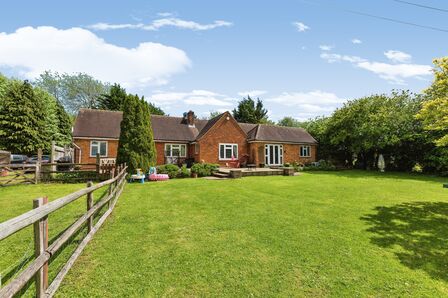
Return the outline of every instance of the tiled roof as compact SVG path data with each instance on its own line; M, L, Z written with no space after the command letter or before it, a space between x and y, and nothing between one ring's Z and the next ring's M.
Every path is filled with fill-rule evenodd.
M152 127L155 140L185 142L192 142L202 137L225 113L223 113L209 120L195 120L195 127L189 127L183 117L179 117L152 115L151 120ZM75 122L73 133L74 137L119 138L120 130L120 125L122 118L122 112L98 110L86 109L81 109ZM266 141L296 143L316 143L316 140L305 130L301 128L295 128L270 125L258 124L238 123L241 128L247 135L249 141Z
M116 111L110 111L91 109L80 109L74 125L73 134L74 137L86 137L109 138L113 138L118 139L120 134L120 124L122 120L122 112Z

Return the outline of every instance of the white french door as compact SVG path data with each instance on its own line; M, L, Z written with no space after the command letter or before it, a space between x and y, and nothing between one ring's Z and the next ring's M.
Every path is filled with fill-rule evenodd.
M266 144L265 147L265 161L266 165L283 165L283 146L278 144Z

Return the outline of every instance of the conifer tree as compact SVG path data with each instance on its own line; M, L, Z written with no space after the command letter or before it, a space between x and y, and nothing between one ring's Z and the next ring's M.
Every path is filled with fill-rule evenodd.
M149 107L145 101L136 95L128 95L124 101L123 112L123 119L121 123L121 130L119 142L117 161L118 164L127 163L128 167L128 172L135 173L137 168L141 168L143 171L147 172L151 166L155 164L156 154L151 125L150 111Z
M45 132L45 119L44 106L41 100L36 96L32 87L28 82L12 81L9 85L3 99L0 112L0 147L15 153L20 153L35 154L39 148L45 148L45 135L41 132Z

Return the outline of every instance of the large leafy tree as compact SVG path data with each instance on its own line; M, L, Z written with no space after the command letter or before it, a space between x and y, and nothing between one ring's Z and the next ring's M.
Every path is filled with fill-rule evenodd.
M375 166L375 158L379 153L388 154L391 162L400 163L400 167L409 167L414 159L423 159L423 155L418 149L419 144L427 144L422 138L422 126L414 117L422 100L421 97L405 91L399 92L394 91L390 96L384 95L374 95L347 102L343 107L335 111L328 121L325 133L326 140L343 159L351 164L353 157L365 168ZM416 156L411 156L414 152Z
M258 124L259 123L267 123L267 115L268 111L264 108L261 100L259 99L255 102L249 95L247 98L243 98L238 104L237 108L233 110L233 116L238 122Z
M435 78L431 86L427 89L424 92L428 100L423 103L420 111L416 117L422 121L426 130L434 132L435 138L435 143L439 146L448 146L448 57L433 60L435 66L433 70Z
M119 142L117 161L119 163L127 163L130 173L135 173L136 169L141 168L144 172L148 171L150 166L154 165L156 160L156 152L151 125L150 110L148 105L143 99L139 99L138 95L127 95L126 99L123 106L123 119L121 123L121 130Z
M25 153L29 154L36 153L37 149L47 147L46 141L49 139L45 121L45 105L41 99L35 93L32 86L27 81L23 82L14 80L10 82L3 98L0 113L0 148L8 150L17 153Z
M280 126L293 127L300 127L302 126L302 122L301 122L296 119L292 117L287 116L279 120L277 124Z
M64 107L66 111L73 115L77 113L80 108L97 108L99 105L99 99L101 95L109 93L109 85L105 84L89 75L84 73L69 74L65 73L61 74L54 72L46 71L36 80L35 84L53 95Z

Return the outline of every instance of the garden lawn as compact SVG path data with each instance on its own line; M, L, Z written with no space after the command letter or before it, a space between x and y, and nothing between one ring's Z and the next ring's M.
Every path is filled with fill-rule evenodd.
M325 173L316 172L294 177L255 177L232 180L179 179L163 182L127 185L112 215L89 244L64 281L58 293L59 297L95 297L222 296L233 297L256 296L308 296L313 297L384 296L446 297L448 292L448 189L442 189L443 179L403 174L381 174L357 171ZM4 190L0 190L0 205L4 195Z
M67 195L73 192L86 187L85 183L81 184L53 184L21 185L4 187L0 187L0 223L20 215L32 209L33 204L33 200L40 197L47 196L50 201ZM19 274L34 257L34 245L33 227L30 226L5 239L0 242L0 284L4 285ZM50 243L63 231L68 227L86 211L86 199L81 198L76 201L68 205L49 215L48 219L49 227ZM52 262L49 267L49 275L50 279L54 278L57 273L69 257L74 250L79 240L86 233L84 228L72 241L65 246L63 250ZM34 290L34 284L20 293L26 296L33 296ZM94 198L96 202L104 192L104 190L99 190L97 196Z

